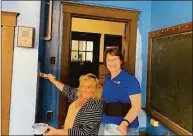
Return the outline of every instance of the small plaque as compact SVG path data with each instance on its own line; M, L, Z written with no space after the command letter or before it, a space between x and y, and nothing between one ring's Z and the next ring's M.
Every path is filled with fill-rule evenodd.
M18 29L18 42L17 46L19 47L23 47L32 48L34 45L33 46L34 42L34 28L32 27L19 26Z

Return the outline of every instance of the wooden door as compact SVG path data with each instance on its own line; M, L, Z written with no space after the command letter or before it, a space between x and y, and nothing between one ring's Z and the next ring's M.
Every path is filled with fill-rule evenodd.
M12 73L13 55L13 51L14 45L13 47L14 39L14 27L16 22L15 19L17 15L17 13L13 13L3 12L2 15L2 24L1 29L2 37L1 41L2 51L1 50L2 58L2 83L1 81L2 87L2 108L1 106L2 112L1 111L2 117L2 123L1 121L2 127L2 135L8 135L9 133L9 126L10 110L11 92L12 77Z
M79 77L82 75L90 73L95 74L98 78L99 60L99 54L100 40L101 34L93 33L77 32L73 31L71 36L71 40L70 57L71 55L69 71L68 85L75 87L78 87L79 83Z

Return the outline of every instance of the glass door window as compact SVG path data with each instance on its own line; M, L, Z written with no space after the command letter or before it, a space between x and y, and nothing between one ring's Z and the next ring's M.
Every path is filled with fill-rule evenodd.
M89 62L93 62L93 42L91 41L86 41L76 40L72 40L71 53L71 62L86 62L84 61Z

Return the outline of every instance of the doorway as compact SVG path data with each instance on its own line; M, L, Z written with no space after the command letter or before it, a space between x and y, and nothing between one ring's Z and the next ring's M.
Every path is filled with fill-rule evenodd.
M99 58L100 37L101 34L93 33L78 32L72 31L71 34L71 40L70 57L69 76L68 85L75 87L78 87L79 83L79 77L82 75L89 73L91 73L97 76L98 76Z
M61 57L61 82L66 83L70 82L69 81L70 70L72 65L71 62L71 46L70 46L73 35L71 32L72 19L73 17L78 18L82 18L99 20L112 21L125 23L124 45L125 46L121 48L124 53L124 62L126 70L132 74L136 73L135 72L135 63L136 43L137 29L137 25L138 17L140 12L139 11L120 9L101 6L87 5L74 2L69 2L65 1L64 3L63 1L63 37ZM59 98L59 107L58 126L59 128L63 125L67 112L66 110L68 105L66 104L67 100L64 100L64 96L60 93ZM105 67L103 63L104 62L100 62L101 67ZM102 54L104 50L104 48L103 47ZM99 67L99 72L101 72L100 69Z

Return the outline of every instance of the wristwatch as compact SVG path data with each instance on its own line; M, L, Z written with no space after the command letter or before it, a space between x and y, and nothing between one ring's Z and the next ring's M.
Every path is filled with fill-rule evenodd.
M130 124L130 122L126 119L125 118L121 120L124 121L128 123L128 127Z

